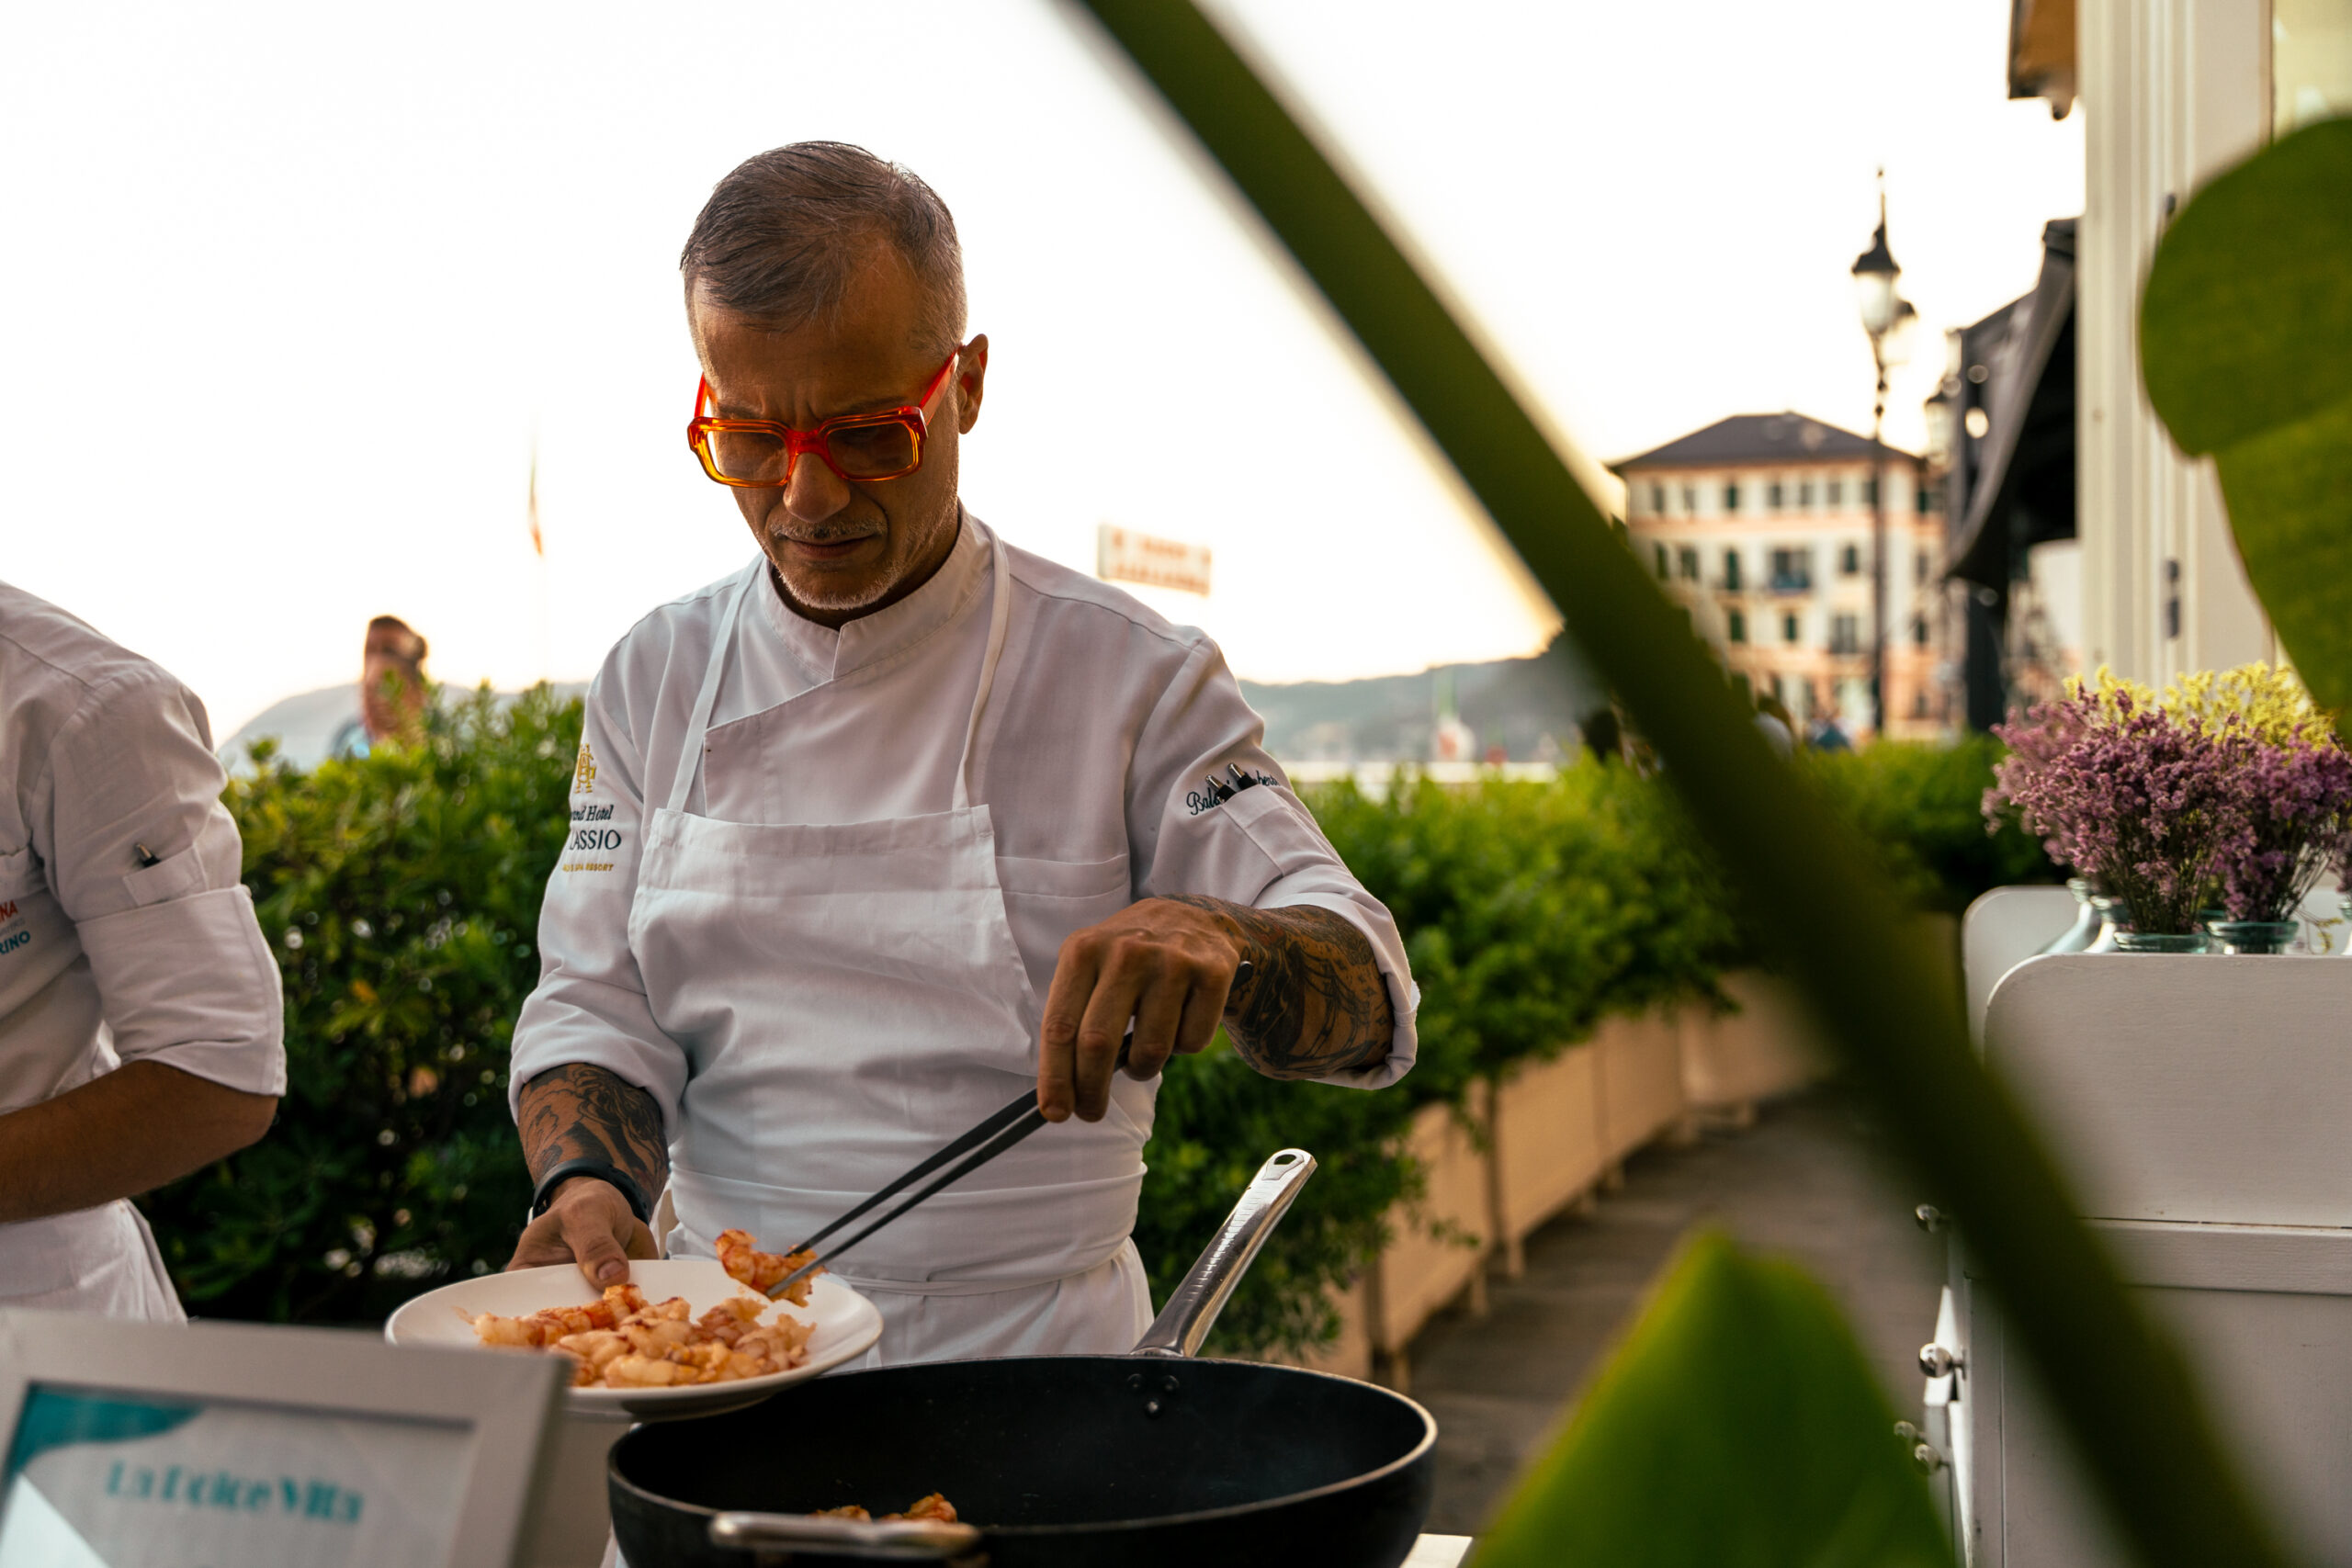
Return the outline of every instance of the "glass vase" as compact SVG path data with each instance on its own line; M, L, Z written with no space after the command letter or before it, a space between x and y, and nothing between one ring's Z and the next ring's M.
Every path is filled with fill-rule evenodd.
M2130 912L2124 901L2119 897L2093 893L2088 900L2101 920L2098 933L2084 951L2087 953L2109 953L2119 951L2118 940L2130 922Z
M2233 954L2279 954L2287 952L2300 930L2300 921L2233 920L2225 919L2207 922L2207 931L2220 943L2222 953Z
M2088 950L2104 930L2105 921L2100 910L2092 903L2090 885L2083 878L2070 878L2065 885L2077 901L2077 915L2070 927L2040 951L2041 954L2075 953Z
M2142 932L2126 930L2116 932L2116 951L2127 953L2155 954L2198 954L2208 951L2208 935L2203 932L2169 933Z

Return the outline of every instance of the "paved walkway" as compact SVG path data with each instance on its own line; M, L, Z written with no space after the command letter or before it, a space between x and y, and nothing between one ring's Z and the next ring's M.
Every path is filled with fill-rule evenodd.
M1916 1351L1931 1335L1943 1266L1941 1240L1920 1234L1909 1215L1917 1201L1873 1156L1873 1137L1842 1096L1825 1090L1768 1108L1749 1130L1706 1134L1695 1147L1647 1149L1627 1163L1624 1189L1603 1197L1589 1217L1562 1217L1529 1239L1524 1277L1494 1283L1486 1316L1446 1315L1425 1331L1412 1349L1412 1391L1440 1422L1436 1499L1427 1529L1448 1533L1475 1533L1526 1459L1542 1447L1685 1234L1696 1224L1721 1224L1749 1247L1793 1255L1838 1295L1899 1412L1913 1414L1921 1390Z

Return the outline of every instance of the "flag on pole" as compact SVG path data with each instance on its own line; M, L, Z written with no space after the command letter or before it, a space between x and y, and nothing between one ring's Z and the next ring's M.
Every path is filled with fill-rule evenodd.
M532 453L528 483L527 502L529 533L535 554L543 559L545 554L536 485L537 474L537 446L535 438Z

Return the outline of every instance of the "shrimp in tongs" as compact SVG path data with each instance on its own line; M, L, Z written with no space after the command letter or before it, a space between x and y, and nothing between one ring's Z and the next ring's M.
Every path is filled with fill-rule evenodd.
M814 1253L807 1250L782 1256L757 1250L755 1238L746 1230L729 1229L718 1235L716 1248L718 1259L729 1276L764 1295L779 1282L813 1260ZM807 1306L812 1275L797 1280L785 1292L784 1299L797 1306Z

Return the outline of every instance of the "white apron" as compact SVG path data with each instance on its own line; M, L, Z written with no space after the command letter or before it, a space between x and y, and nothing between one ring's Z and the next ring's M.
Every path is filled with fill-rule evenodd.
M0 1112L21 1109L79 1087L119 1065L103 1032L101 1001L74 923L60 908L29 850L0 853ZM154 1321L185 1322L185 1315L143 1218L127 1200L0 1227L0 1307L38 1307Z
M707 816L686 811L737 619L749 593L768 591L760 569L729 599L688 725L668 803L649 818L628 931L654 1019L687 1053L691 1069L673 1139L671 1252L709 1256L719 1229L744 1227L775 1250L800 1240L1035 1083L1039 1003L1021 962L999 886L989 808L967 799L976 736L1004 652L1011 596L1005 551L992 541L993 587L989 638L947 813L836 825L728 821L729 779L704 778ZM871 1364L989 1356L1125 1351L1149 1323L1149 1298L1131 1233L1141 1180L1144 1131L1115 1106L1102 1122L1053 1124L858 1247L835 1272L876 1301L886 1325Z

